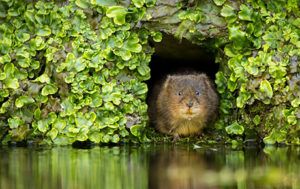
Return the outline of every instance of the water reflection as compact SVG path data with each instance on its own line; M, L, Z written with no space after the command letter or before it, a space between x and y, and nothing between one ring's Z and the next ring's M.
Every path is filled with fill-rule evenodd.
M16 148L0 147L0 188L6 189L41 188L46 189L55 188L70 189L105 188L120 189L118 188L139 189L148 188L153 189L168 188L172 189L225 188L292 188L296 189L300 188L300 147L270 148L272 147L261 149L254 148L239 150L233 150L226 148L205 148L193 149L193 146L154 146L132 147L123 146L121 147L95 147L91 149L75 149L70 147L42 148Z

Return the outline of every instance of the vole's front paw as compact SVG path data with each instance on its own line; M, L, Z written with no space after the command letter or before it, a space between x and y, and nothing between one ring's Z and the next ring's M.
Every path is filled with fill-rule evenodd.
M180 139L179 133L178 135L177 133L173 135L173 139L172 142L175 143Z

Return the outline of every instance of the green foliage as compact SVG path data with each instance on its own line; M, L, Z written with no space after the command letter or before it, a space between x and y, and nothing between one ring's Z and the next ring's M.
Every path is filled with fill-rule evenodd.
M226 127L225 129L228 134L241 135L244 133L244 127L240 125L236 122Z
M223 126L228 134L243 134L244 128L249 132L244 132L247 138L247 133L256 132L262 137L264 142L268 144L283 143L290 143L299 144L300 128L300 110L299 106L300 92L300 87L299 83L300 79L300 48L299 44L300 40L299 15L300 17L299 2L295 1L282 1L278 0L267 2L251 0L246 3L239 1L235 3L219 1L213 1L222 8L220 14L226 19L228 31L228 41L225 45L224 51L219 53L218 59L221 68L216 77L216 82L221 98L221 118Z
M160 33L135 26L144 18L147 6L151 6L155 3L148 1L134 1L126 6L118 3L120 1L92 0L73 0L65 3L41 1L33 2L16 0L12 1L0 1L0 131L8 134L1 137L3 143L10 141L20 141L24 140L42 143L69 144L77 140L82 141L88 140L98 143L116 143L130 140L136 142L148 139L142 134L148 119L145 99L148 89L144 81L150 78L150 70L148 66L153 50L148 44L148 38L152 36L156 42L162 39Z
M148 89L144 82L150 78L150 69L148 65L154 50L149 45L148 41L150 37L158 43L162 38L162 34L154 29L165 27L166 31L180 38L186 38L198 45L208 41L207 45L219 52L216 61L221 65L216 77L217 88L220 95L220 119L215 128L224 131L236 142L241 140L241 135L251 139L254 132L268 144L281 143L289 143L300 144L300 74L300 18L299 2L275 0L267 3L261 0L237 1L216 0L188 3L181 1L170 7L164 11L172 10L171 17L161 21L150 12L156 13L154 6L165 7L154 0L130 1L102 0L73 0L64 2L0 0L0 138L3 142L29 140L44 143L69 144L77 140L81 141L88 140L98 143L117 143L125 141L149 141L143 133L148 120L145 100ZM152 27L142 25L150 20L153 15L156 23L159 27Z

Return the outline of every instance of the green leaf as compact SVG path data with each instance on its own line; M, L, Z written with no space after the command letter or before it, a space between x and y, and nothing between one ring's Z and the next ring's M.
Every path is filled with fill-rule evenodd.
M236 90L237 86L238 83L236 82L228 81L227 85L228 89L232 92Z
M75 128L73 125L72 127L68 127L68 131L71 133L78 134L80 132L80 128Z
M150 74L150 70L149 66L146 65L146 64L142 64L137 68L139 69L137 69L139 73L143 76L148 75L146 74Z
M31 59L27 58L20 58L19 60L18 58L18 63L20 66L20 67L24 68L28 68L29 67L31 63Z
M264 80L262 81L261 81L260 85L259 90L267 95L267 97L272 98L273 94L273 91L271 85L268 80Z
M52 128L47 134L47 136L48 136L52 139L50 140L54 140L57 136L58 134L58 130L56 128Z
M242 4L240 7L240 10L239 15L238 15L241 20L252 21L252 10L248 7L246 5Z
M222 6L224 4L226 0L213 0L216 5L218 6Z
M53 124L53 128L55 128L60 132L62 132L65 128L67 124L65 120L60 118L57 119L56 118Z
M9 128L12 129L18 128L20 125L24 124L24 121L22 120L18 117L12 117L14 118L9 118L8 121Z
M114 134L111 139L111 142L116 143L117 143L121 140L120 139L119 135L115 134Z
M27 104L34 103L35 101L32 97L26 96L23 95L23 96L18 97L15 102L15 106L18 108L20 108Z
M259 125L261 121L261 119L259 115L257 115L253 118L253 122L255 125Z
M16 33L17 40L18 40L23 43L29 40L30 38L30 34L26 33L25 33L22 31L18 31L17 35Z
M163 36L161 32L154 32L152 35L153 40L156 42L161 42L162 40L162 39Z
M118 55L122 57L121 58L125 61L131 60L130 59L132 56L131 52L127 50L122 50L118 52Z
M89 8L89 4L88 1L84 0L76 0L75 3L78 7L85 9Z
M72 66L74 66L76 71L79 72L83 71L86 67L86 65L84 61L82 60L84 59L80 59L80 58L76 60L74 65Z
M43 133L44 133L48 130L49 126L47 121L45 120L39 120L37 124L37 126L38 130L42 132Z
M233 10L236 10L232 7L228 5L224 5L221 10L221 16L226 17L235 16L235 11Z
M99 93L95 93L91 95L92 100L92 104L89 106L94 107L100 107L102 104L102 95Z
M99 6L109 7L117 4L116 0L91 0L91 3L94 4L101 5Z
M73 105L73 101L72 98L68 98L64 99L62 103L61 104L61 105L63 112L62 112L64 116L73 114L76 111L75 108L76 107L74 103Z
M6 63L4 66L4 72L5 72L7 77L13 77L14 71L15 73L15 68L14 64L10 63Z
M232 134L238 135L242 135L244 132L244 127L236 122L234 122L234 123L230 125L225 128L226 132L231 135Z
M36 38L31 39L30 43L31 47L36 49L37 50L41 50L45 48L46 44L44 40L41 36L37 36Z
M110 142L111 136L107 134L102 137L102 142L106 143Z
M151 7L154 6L157 0L146 0L146 5L147 7Z
M111 94L112 98L112 102L116 105L120 105L121 101L122 94L118 92L113 93Z
M34 81L38 81L42 83L50 83L50 79L48 75L44 73L44 74L41 75L34 80Z
M132 0L133 4L137 7L139 8L143 7L144 3L145 5L145 0Z
M6 79L6 73L2 72L1 74L0 72L0 81Z
M141 52L142 48L142 47L138 42L138 38L132 38L124 42L124 47L125 49L130 51L133 52L137 53Z
M292 24L297 27L300 28L300 18L297 18L293 20Z
M292 108L293 107L298 108L300 104L300 98L295 98L295 99L291 101ZM0 80L1 80L1 79L0 78Z
M20 88L19 87L19 84L18 79L14 78L8 78L4 80L4 83L7 88L16 89Z
M276 143L276 141L272 135L268 135L270 136L266 136L263 140L264 143L270 145L272 145Z
M7 102L2 103L0 110L1 115L2 114L6 113L8 108L9 108L11 104L10 101L5 101ZM1 96L3 96L2 94Z
M43 27L38 29L36 33L39 37L40 36L45 37L50 35L51 33L51 29L47 26L43 26Z
M55 94L58 90L57 86L53 84L48 84L44 86L41 93L43 96L46 96L50 94Z
M0 42L0 52L4 53L2 54L9 53L10 48L12 44L12 40L9 38L3 38L5 39L1 39Z
M112 6L108 8L106 12L107 17L112 18L114 19L114 23L118 25L121 25L125 23L125 17L127 13L127 9L125 7L119 6Z
M294 115L291 115L287 116L287 122L291 125L296 125L297 123L297 117Z
M75 119L75 123L78 128L83 128L90 127L93 123L92 121L86 118L82 115L78 114Z
M144 128L140 125L134 125L130 127L130 130L131 134L137 137L141 136L142 131Z
M127 13L127 9L125 7L121 6L112 6L108 8L106 12L107 16L110 18L117 17L115 16L125 15Z
M103 134L98 132L93 132L93 133L89 135L89 140L95 143L97 143L101 142Z
M38 120L41 118L41 111L38 107L34 112L34 118Z
M88 138L88 136L86 132L81 132L77 135L76 140L81 141L86 141Z
M240 38L244 38L246 35L246 33L241 30L240 29L238 26L233 26L229 28L229 39L232 40L236 40Z
M68 137L64 135L58 135L53 141L54 144L59 145L66 145L70 144L74 142L74 139L70 137Z
M0 64L7 63L11 62L11 58L9 54L5 54L7 55L0 56Z

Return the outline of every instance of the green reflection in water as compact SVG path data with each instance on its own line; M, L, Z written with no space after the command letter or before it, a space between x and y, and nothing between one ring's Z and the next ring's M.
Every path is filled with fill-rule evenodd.
M296 189L300 188L300 148L295 147L275 148L270 147L262 149L252 148L248 148L241 150L234 150L226 148L204 148L194 149L189 146L169 146L120 147L95 147L91 149L76 149L69 147L59 147L47 149L33 148L10 148L4 147L0 148L0 188L7 189L14 188L19 189L28 188L32 189L37 188L46 189L50 188L59 189L73 189L100 188L117 189L121 188L140 189L148 188L155 189L172 189L225 188L289 188Z
M147 162L141 153L141 149L113 147L111 148L104 147L102 148L98 147L91 149L77 149L65 148L39 149L13 148L7 148L0 151L1 155L0 188L7 189L11 188L22 189L60 189L103 188L111 188L115 189L128 188L147 188Z

